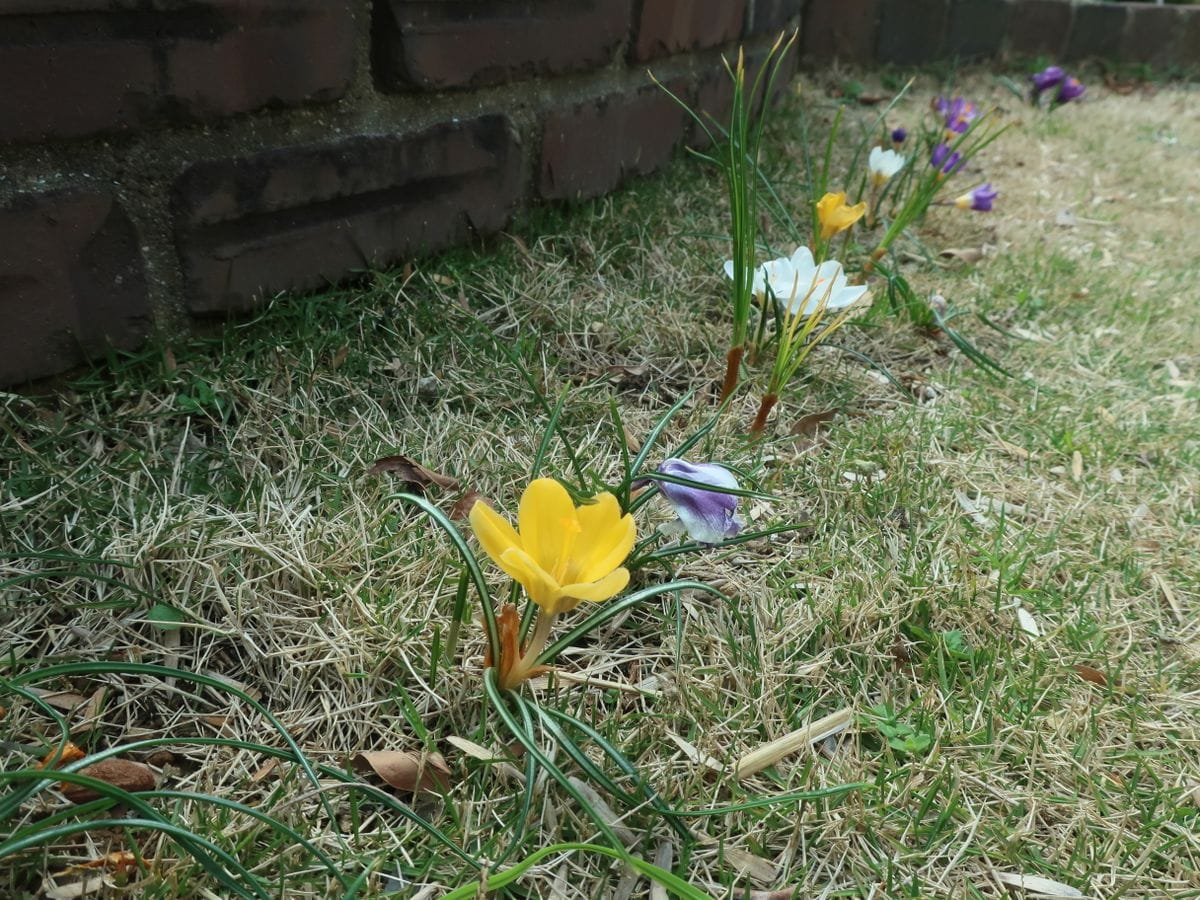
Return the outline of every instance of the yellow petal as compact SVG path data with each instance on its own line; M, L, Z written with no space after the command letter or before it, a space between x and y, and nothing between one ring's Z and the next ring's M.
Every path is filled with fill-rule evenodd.
M580 583L563 586L560 590L563 597L567 597L594 602L600 602L610 599L622 591L628 584L630 575L627 569L622 567L615 570L603 578L590 583Z
M499 564L503 553L511 547L521 548L520 538L509 522L499 515L482 501L476 501L469 514L470 525L487 555Z
M607 575L627 558L636 541L636 526L631 515L621 515L618 501L610 492L599 495L594 503L579 507L577 514L582 529L575 547L575 558L567 576L571 581L592 582Z
M557 604L561 596L560 586L531 556L522 550L514 547L506 550L498 562L503 570L523 586L530 599L541 607L548 613L558 612Z
M574 506L567 491L556 480L544 478L532 481L522 495L518 515L521 548L546 572L553 573L563 560L569 542L573 542L580 529Z

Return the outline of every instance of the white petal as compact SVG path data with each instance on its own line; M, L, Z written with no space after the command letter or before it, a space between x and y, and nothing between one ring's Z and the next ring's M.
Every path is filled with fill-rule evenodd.
M881 147L875 145L869 155L868 164L870 172L882 172L884 164L884 155Z
M732 280L734 276L734 264L733 260L726 260L724 263L724 270L727 277Z
M802 277L811 272L815 267L815 262L811 252L807 246L802 245L797 247L791 257L790 262L793 268L800 272Z
M849 306L858 301L869 289L865 286L850 286L843 288L832 296L827 306L828 309L841 309Z

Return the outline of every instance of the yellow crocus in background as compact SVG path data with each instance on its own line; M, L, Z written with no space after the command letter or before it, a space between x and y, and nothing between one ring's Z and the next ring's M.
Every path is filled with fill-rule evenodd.
M846 205L846 192L830 193L825 194L816 204L816 208L820 225L822 243L828 242L831 237L850 227L865 214L867 207L865 201L852 206Z
M528 645L518 653L518 660L497 660L502 686L511 688L529 676L557 615L575 608L582 601L601 602L612 598L627 586L630 575L622 565L634 546L637 530L631 514L622 515L616 496L602 492L593 502L576 507L565 488L556 481L544 478L529 483L519 504L517 529L483 502L476 502L469 515L470 523L486 554L523 587L531 600L540 608L537 623ZM510 653L517 646L510 635L501 650Z

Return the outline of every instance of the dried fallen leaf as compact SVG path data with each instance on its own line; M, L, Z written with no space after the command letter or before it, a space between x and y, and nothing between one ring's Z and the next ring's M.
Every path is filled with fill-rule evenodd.
M1081 452L1077 450L1072 453L1072 479L1077 482L1082 479L1083 467L1083 461Z
M1105 688L1108 684L1108 678L1102 671L1084 664L1075 664L1073 668L1080 678L1084 680Z
M605 822L621 842L627 846L631 846L637 842L639 835L629 828L617 814L598 793L586 782L572 776L568 776L568 780L575 789L588 803L600 819Z
M1018 606L1016 612L1019 625L1022 631L1033 637L1040 637L1042 632L1034 616L1028 610Z
M749 852L733 848L726 848L724 852L725 862L737 869L740 874L748 875L751 879L760 883L769 883L778 879L778 871L774 864L769 861Z
M258 768L251 776L250 781L256 784L263 781L274 774L279 766L279 759L275 758L271 758Z
M831 408L819 412L807 414L796 421L790 429L791 434L809 437L815 435L821 427L833 419L841 409Z
M44 879L42 887L42 893L46 900L75 900L86 895L99 892L106 889L104 876L97 875L78 882L74 882L64 885L53 884L49 879Z
M403 792L448 790L450 785L450 770L440 753L420 753L401 751L365 751L354 755L352 763L357 771L372 771L392 787Z
M152 769L143 764L119 758L109 758L81 769L78 773L101 781L128 792L135 792L153 790L156 785L155 775ZM73 803L82 803L100 798L100 793L87 786L68 782L61 782L60 787L63 794Z
M1086 896L1075 888L1050 879L1038 876L999 872L994 870L995 877L1005 886L1019 888L1040 898L1060 898L1060 900L1078 900Z
M376 475L386 472L396 473L406 482L423 491L429 484L435 484L443 488L452 489L458 486L458 480L429 469L417 461L406 455L395 455L378 459L368 470L367 474Z
M482 500L482 495L473 489L468 489L459 500L455 503L450 512L449 516L451 520L465 520L469 515L470 511L477 501Z
M330 368L335 371L339 369L344 364L349 352L349 345L343 345L334 354L330 362Z
M939 256L943 258L950 259L969 264L977 263L985 257L984 251L980 248L947 248L940 251Z
M69 712L87 702L88 698L78 693L67 691L51 691L34 688L30 692L38 695L40 699L54 707Z

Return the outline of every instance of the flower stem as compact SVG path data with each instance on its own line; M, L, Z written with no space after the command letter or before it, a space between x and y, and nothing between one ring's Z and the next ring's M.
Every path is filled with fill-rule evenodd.
M529 641L516 662L503 680L502 687L506 689L513 689L529 677L529 673L534 667L538 656L544 648L546 644L557 614L548 614L543 610L539 609L533 632Z
M727 367L720 395L719 402L723 402L731 395L738 385L740 366L746 347L742 344L730 348L727 355Z
M778 395L773 393L767 393L762 398L758 412L754 420L749 433L754 436L759 436L765 428L770 413L778 401Z
M886 244L882 244L875 249L861 271L861 275L864 279L871 274L876 264L882 259L885 254L887 249Z

